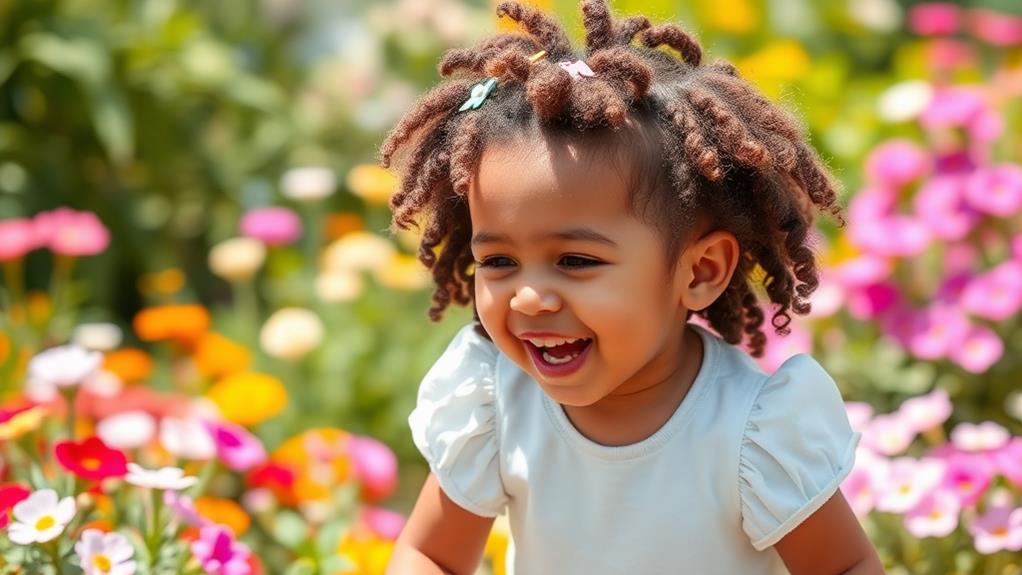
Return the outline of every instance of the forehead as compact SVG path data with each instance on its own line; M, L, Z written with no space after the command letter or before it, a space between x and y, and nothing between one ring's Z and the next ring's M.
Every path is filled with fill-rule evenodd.
M469 192L469 205L474 227L481 223L495 223L499 220L536 223L559 218L608 220L631 216L631 194L616 154L605 150L596 150L577 141L548 138L533 142L492 142L487 145L482 155Z

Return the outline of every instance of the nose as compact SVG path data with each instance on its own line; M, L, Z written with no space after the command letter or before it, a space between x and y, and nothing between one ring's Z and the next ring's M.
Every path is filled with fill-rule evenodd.
M534 315L546 312L555 312L559 310L561 306L561 300L556 294L549 290L540 291L531 286L525 285L517 288L515 294L510 301L510 308L514 311L528 315Z

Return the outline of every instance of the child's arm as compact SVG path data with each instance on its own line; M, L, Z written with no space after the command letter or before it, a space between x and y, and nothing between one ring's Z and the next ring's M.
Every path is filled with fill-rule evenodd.
M814 513L774 545L792 575L883 575L885 571L877 554L840 490Z
M386 575L427 574L441 574L470 575L475 572L480 561L494 518L482 517L465 510L449 499L442 490L435 476L431 473L424 484L413 510L398 539Z

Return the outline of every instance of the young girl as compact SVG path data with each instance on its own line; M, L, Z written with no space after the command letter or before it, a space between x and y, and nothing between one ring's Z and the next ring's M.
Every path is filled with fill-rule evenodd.
M508 572L519 574L767 574L779 556L793 574L883 573L879 560L837 487L852 467L859 435L851 430L835 383L810 356L797 355L768 376L737 345L745 338L756 356L765 344L759 291L775 305L771 327L784 334L792 312L804 314L819 280L808 237L815 208L840 216L832 181L788 115L758 94L728 63L703 64L699 45L676 25L651 26L647 18L612 19L605 0L583 0L586 54L579 60L562 28L546 15L511 1L500 4L497 13L517 21L528 34L500 34L471 49L450 50L440 64L441 75L454 77L433 90L399 121L380 150L383 166L401 165L401 187L392 202L396 227L422 226L420 258L431 270L437 286L430 314L436 320L450 303L473 304L478 322L462 329L425 377L410 422L413 438L432 470L397 544L388 573L474 573L494 517L507 511L512 533ZM688 322L694 313L712 330Z

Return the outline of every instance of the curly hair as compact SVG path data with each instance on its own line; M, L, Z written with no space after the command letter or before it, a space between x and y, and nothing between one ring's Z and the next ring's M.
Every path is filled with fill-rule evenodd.
M631 149L647 198L655 204L669 259L677 255L684 233L700 217L706 216L714 227L732 232L738 240L741 256L728 287L712 305L696 312L727 342L738 345L746 335L751 354L761 356L766 342L758 289L775 305L771 323L779 335L789 333L790 313L808 314L808 298L819 284L817 267L809 239L815 209L828 212L843 226L834 180L806 140L800 123L741 78L735 67L724 60L704 65L701 46L677 24L652 25L646 17L613 18L605 0L582 0L585 32L585 61L596 76L576 80L556 62L578 59L562 26L546 14L515 2L501 2L496 14L513 19L526 33L504 33L489 37L473 47L447 50L437 68L445 80L419 99L388 134L379 151L380 165L400 171L399 188L391 200L394 229L421 228L422 234L418 257L431 271L435 285L429 317L437 322L450 304L473 304L473 258L469 246L472 228L465 196L486 144L546 132L569 136L589 133L611 138L586 138L585 144L615 139ZM478 109L457 113L475 84L491 76L498 80L497 88ZM636 125L655 145L636 146L620 134L633 132ZM545 50L546 59L529 58Z

